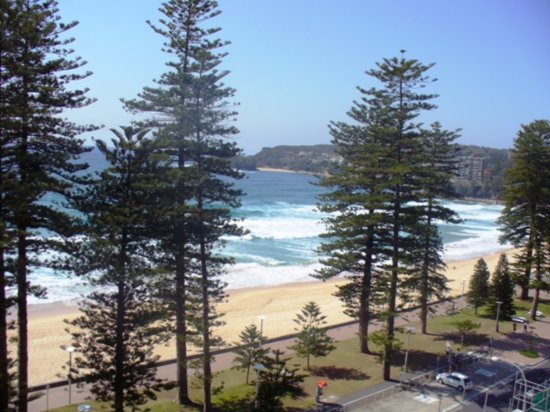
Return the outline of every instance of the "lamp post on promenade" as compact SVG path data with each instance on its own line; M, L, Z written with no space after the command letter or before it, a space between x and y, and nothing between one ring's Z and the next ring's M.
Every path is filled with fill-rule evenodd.
M499 332L499 323L500 305L503 303L500 301L496 301L497 306L496 321L496 326L495 330L498 334Z
M253 370L254 368L256 372L256 387L254 405L254 409L258 409L259 404L258 399L259 392L260 378L260 371L266 368L265 367L265 366L261 364L256 364L253 366Z
M69 353L69 357L68 384L68 400L70 406L72 403L72 354L75 350L75 347L71 346L69 346L64 349Z
M261 315L257 317L260 321L260 346L262 345L263 341L263 329L264 321L266 318L266 316L265 315Z
M452 371L452 361L453 363L452 356L452 345L450 341L446 341L446 350L448 357L448 365L449 373L453 372Z
M414 327L410 326L408 326L405 328L406 336L406 350L404 362L404 371L406 374L407 370L408 356L409 352L410 342L410 336L414 331Z

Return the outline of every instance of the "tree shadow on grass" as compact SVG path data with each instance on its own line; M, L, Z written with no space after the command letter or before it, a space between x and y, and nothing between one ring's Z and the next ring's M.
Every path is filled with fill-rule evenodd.
M334 379L347 380L363 380L371 378L369 375L361 371L356 369L339 367L333 366L323 366L321 367L313 367L311 371L311 376L316 376L323 377L334 380Z
M485 333L470 333L465 336L464 342L464 346L477 345L487 345L489 341L489 336ZM460 344L462 338L460 334L456 332L450 332L446 333L431 333L427 335L432 336L434 341L450 341L454 344ZM445 347L442 347L443 352Z
M410 372L432 370L437 366L441 366L445 361L444 356L435 353L417 350L409 350L407 361L407 370ZM396 352L392 359L392 366L397 367L404 366L404 362L405 356L404 352Z
M251 395L246 395L244 396L232 396L228 398L225 398L216 402L213 410L217 412L234 412L253 411L254 399Z

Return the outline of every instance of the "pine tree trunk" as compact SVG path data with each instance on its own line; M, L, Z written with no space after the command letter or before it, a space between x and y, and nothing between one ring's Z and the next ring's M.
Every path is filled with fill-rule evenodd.
M397 297L398 268L399 264L399 236L400 226L399 222L400 216L400 197L398 192L397 196L393 219L394 224L392 241L393 245L391 276L388 300L388 310L387 329L386 334L387 342L384 349L383 374L383 380L391 380L391 364L393 352L393 342L395 331L394 332Z
M176 260L176 294L175 298L176 314L176 342L177 364L178 400L180 405L187 405L192 403L189 397L188 382L187 355L187 338L186 315L186 297L185 270L183 262L183 257L177 255Z
M116 329L115 368L114 391L114 408L116 412L124 412L124 388L125 384L124 379L125 350L124 343L124 328L125 306L125 284L124 279L119 281L116 314Z
M535 291L530 310L530 319L534 321L536 320L536 313L538 309L538 305L540 300L540 289L535 287Z
M10 384L9 373L8 350L7 325L7 316L8 312L6 296L6 276L4 264L4 250L0 248L0 410L5 412L8 408L9 400L9 388Z
M534 321L536 320L536 312L537 312L540 299L540 286L542 279L542 261L541 252L539 244L535 244L534 250L535 260L536 258L535 265L535 272L536 284L535 291L531 307L530 314L530 319Z
M8 311L6 295L6 272L4 258L5 251L3 247L0 247L0 411L7 411L9 403L10 385L9 371L8 348L7 325L7 319ZM5 233L3 229L0 237L3 244L4 242ZM2 230L4 227L4 223L2 220Z
M423 268L422 278L420 298L420 310L421 332L423 334L427 334L428 305L428 278L429 274L426 262Z
M186 232L185 223L181 221L176 221L175 230L176 248L177 252L175 257L176 267L175 292L176 320L176 342L177 364L178 400L180 405L187 405L192 404L189 394L188 372L187 359L187 340L186 307L187 301L186 270ZM178 152L178 169L182 172L185 168L186 155L183 148L180 148ZM178 183L178 192L181 196L185 196L185 186L180 179ZM179 204L185 204L185 198L179 200Z
M522 278L520 280L519 285L521 290L520 297L521 300L529 300L529 282L532 269L533 246L530 233L527 244L526 257L525 255L526 265Z
M18 236L17 247L18 251L17 268L17 296L18 344L18 399L17 404L18 408L18 412L27 412L28 378L28 325L27 302L27 280L26 227L18 226Z
M370 354L368 343L368 334L369 322L370 322L368 310L366 312L361 307L359 314L359 340L360 352L364 354Z
M372 278L372 254L374 230L372 225L368 227L367 236L368 234L365 256L365 261L363 273L363 281L361 287L360 305L359 314L359 329L360 349L361 353L368 354L370 353L368 342L368 331L370 319L370 301Z
M209 280L207 266L207 254L204 233L205 227L204 223L202 197L201 189L199 186L199 195L198 204L200 224L201 225L200 234L201 275L202 297L202 321L203 355L203 383L204 395L203 412L211 412L212 408L211 391L212 380L211 361L210 326L210 311Z
M426 236L424 247L424 256L422 268L422 275L420 291L420 310L421 332L423 334L427 334L428 305L429 281L429 260L430 236L431 234L429 230L432 224L433 204L433 199L430 198L428 202L427 219L426 225L428 229Z

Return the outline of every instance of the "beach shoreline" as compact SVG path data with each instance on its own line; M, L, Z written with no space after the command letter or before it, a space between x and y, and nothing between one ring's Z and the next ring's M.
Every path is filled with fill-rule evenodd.
M322 281L312 279L308 282L287 283L269 286L228 289L228 300L217 307L219 312L225 314L223 318L226 324L215 332L230 346L238 341L238 334L247 326L254 323L259 325L259 316L266 316L263 324L265 337L272 338L295 333L293 318L308 301L315 301L327 317L328 326L353 320L344 314L342 304L333 294L346 279ZM66 302L57 302L29 305L29 382L31 386L63 379L66 372L62 367L68 362L68 354L61 348L70 345L70 336L66 331L67 325L63 319L73 319L80 314L76 300ZM451 290L451 295L456 296L467 290L469 278L479 257L458 261L450 261L446 272ZM163 359L173 359L175 355L174 343L170 342L167 346L158 347L156 351ZM492 272L501 253L483 256ZM516 252L511 249L505 252L510 257ZM15 346L10 349L15 354Z

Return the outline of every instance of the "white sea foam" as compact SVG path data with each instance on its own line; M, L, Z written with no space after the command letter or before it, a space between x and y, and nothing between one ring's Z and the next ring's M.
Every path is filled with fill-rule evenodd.
M454 261L475 258L504 251L512 247L510 244L500 244L498 240L501 233L496 229L491 230L481 231L470 231L471 237L458 241L449 243L445 245L444 259L448 261Z
M47 294L46 299L38 298L29 295L28 299L29 303L33 304L48 303L60 301L67 301L79 298L88 293L93 289L88 285L86 285L82 279L75 277L70 277L64 274L57 273L50 269L43 268L34 273L29 276L30 282L47 288Z
M310 275L317 269L322 266L317 263L306 265L296 265L266 266L255 263L238 264L231 268L226 276L224 276L224 280L228 283L228 287L232 289L239 288L270 286L293 282L305 282L314 280Z
M503 208L501 205L485 205L481 204L453 203L447 203L446 205L459 214L460 217L466 221L485 221L489 222L494 223L500 215Z
M253 173L248 181L249 186L244 189L252 195L244 199L243 206L237 212L237 216L246 218L241 225L250 232L241 238L225 237L227 247L224 252L236 259L237 264L229 268L225 280L231 289L258 286L267 286L292 282L301 282L313 280L310 276L320 266L315 250L321 241L319 237L326 229L321 220L325 216L316 209L318 190L299 177L285 175L283 179L277 174ZM498 240L499 234L495 223L501 212L503 206L460 202L445 202L446 205L456 211L464 221L459 225L441 224L443 236L452 239L462 239L447 244L444 258L448 261L473 258L507 249L510 245L499 245ZM40 270L32 275L33 282L48 287L48 300L42 301L31 298L31 303L40 303L79 298L83 294L91 290L88 286L84 286L81 280L46 270Z
M318 236L324 232L325 228L323 223L316 219L295 218L283 217L278 218L264 219L259 219L255 218L244 221L243 226L250 231L253 236L266 239L296 239L314 237Z

